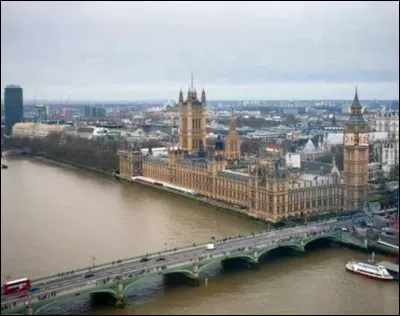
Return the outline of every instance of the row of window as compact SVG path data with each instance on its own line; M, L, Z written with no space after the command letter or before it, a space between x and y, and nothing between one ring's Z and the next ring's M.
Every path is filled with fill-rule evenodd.
M311 208L315 208L328 207L332 206L339 205L339 199L335 198L330 198L328 199L311 201L311 202L300 203L294 204L289 204L286 209L286 205L277 205L276 208L277 213L294 212L308 210ZM273 203L267 203L261 200L258 204L259 210L268 212L269 213L273 213ZM253 209L257 204L252 201Z

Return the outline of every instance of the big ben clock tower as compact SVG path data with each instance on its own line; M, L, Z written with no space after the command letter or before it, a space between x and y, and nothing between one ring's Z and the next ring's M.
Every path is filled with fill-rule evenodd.
M344 181L343 194L343 205L346 210L362 210L367 206L368 188L368 174L369 152L369 131L367 123L364 120L362 113L362 107L358 98L357 88L356 87L355 96L351 108L351 112L350 117L344 128L344 164L343 177Z

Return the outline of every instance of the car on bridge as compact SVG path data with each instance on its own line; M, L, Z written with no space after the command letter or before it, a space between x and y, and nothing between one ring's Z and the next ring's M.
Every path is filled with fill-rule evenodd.
M94 277L94 273L90 272L88 274L87 272L84 276L84 278L89 278Z
M151 259L145 257L145 258L140 259L140 261L141 263L146 262L147 262Z
M156 259L157 262L161 261L165 261L167 259L163 257L161 257Z

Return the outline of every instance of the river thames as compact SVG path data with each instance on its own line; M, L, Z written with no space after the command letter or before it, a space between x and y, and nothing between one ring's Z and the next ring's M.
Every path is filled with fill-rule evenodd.
M219 211L212 207L136 185L121 182L82 170L28 158L1 158L10 168L1 170L1 281L23 277L33 278L109 261L121 259L168 248L209 241L212 236L219 238L263 230L266 225ZM290 256L283 256L264 262L259 270L223 270L218 264L204 272L209 282L198 287L164 285L162 278L155 278L132 287L126 298L127 306L123 309L93 304L88 296L79 296L53 305L43 312L47 314L133 315L180 314L264 314L387 315L399 315L399 291L398 282L382 282L347 273L344 268L345 263L352 258L366 259L369 254L333 246ZM393 260L376 255L376 259Z

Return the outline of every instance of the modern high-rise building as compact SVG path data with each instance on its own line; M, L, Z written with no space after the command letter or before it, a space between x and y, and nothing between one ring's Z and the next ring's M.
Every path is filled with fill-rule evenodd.
M42 104L38 104L35 106L36 110L36 119L40 122L41 122L45 121L49 119L48 117L49 109L48 111L48 106Z
M87 117L105 117L106 115L106 109L103 107L96 106L90 105L86 105L84 108L84 116Z
M5 87L4 94L5 121L5 131L7 135L11 135L13 125L20 122L23 122L23 91L21 87L17 85L9 85Z
M84 117L91 117L92 115L92 106L90 105L85 105L84 108Z

